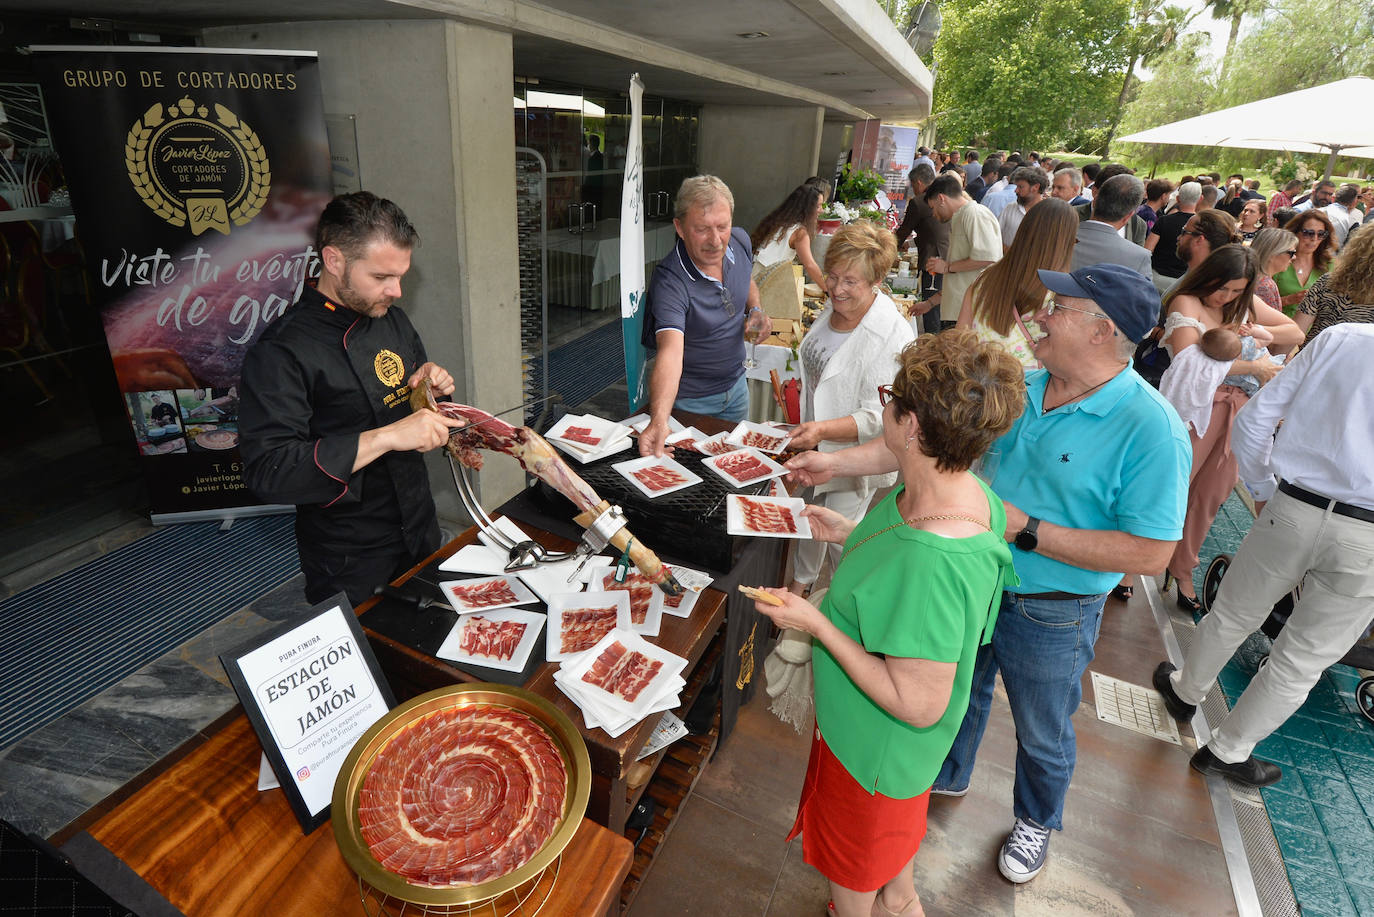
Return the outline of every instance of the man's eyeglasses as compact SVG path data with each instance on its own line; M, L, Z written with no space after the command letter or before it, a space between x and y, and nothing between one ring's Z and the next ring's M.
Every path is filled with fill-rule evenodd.
M723 283L719 286L721 297L721 303L727 315L732 317L735 313L735 304L731 295L727 287Z
M1306 228L1300 230L1300 234L1307 238L1327 239L1329 233L1325 230L1317 230Z
M879 385L877 389L880 406L885 407L896 397L895 393L891 385Z
M1067 306L1054 299L1050 299L1046 305L1046 314L1051 315L1060 310L1064 310L1071 311L1099 318L1110 320L1108 316L1099 312L1094 312Z

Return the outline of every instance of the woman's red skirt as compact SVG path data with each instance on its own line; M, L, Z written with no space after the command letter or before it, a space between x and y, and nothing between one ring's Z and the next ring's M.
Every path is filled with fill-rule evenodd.
M896 876L916 854L925 835L929 790L911 799L895 799L878 793L870 794L854 779L827 746L817 728L814 735L797 817L787 841L802 833L803 859L831 881L847 889L863 892L876 891Z

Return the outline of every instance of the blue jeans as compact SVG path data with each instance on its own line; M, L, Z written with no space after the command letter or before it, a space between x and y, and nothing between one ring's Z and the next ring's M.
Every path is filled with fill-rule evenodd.
M997 672L1001 671L1016 731L1017 749L1014 789L1014 815L1044 828L1062 830L1062 808L1076 761L1075 731L1071 719L1081 700L1081 677L1092 660L1106 594L1073 599L1029 599L1007 592L1003 597L991 644L980 647L972 680L969 708L934 786L958 791L969 786L978 747L985 731Z
M749 410L749 394L746 376L741 375L731 388L723 392L706 396L675 399L674 409L682 411L716 417L723 420L739 422L747 418Z

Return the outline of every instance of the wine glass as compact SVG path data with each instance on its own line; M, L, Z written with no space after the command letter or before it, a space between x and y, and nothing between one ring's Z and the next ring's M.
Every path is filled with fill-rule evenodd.
M747 369L754 369L758 365L755 359L755 350L757 345L755 342L756 333L751 330L746 323L745 331L743 335L748 347L748 353L742 365Z

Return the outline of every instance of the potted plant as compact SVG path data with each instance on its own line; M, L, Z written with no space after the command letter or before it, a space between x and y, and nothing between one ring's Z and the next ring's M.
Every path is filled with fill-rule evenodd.
M818 218L818 232L823 235L831 235L852 218L849 210L843 204L836 202L830 202L822 211Z
M836 199L844 204L851 205L866 203L874 201L878 192L884 188L886 182L880 173L870 169L855 168L852 163L844 166L836 190Z

